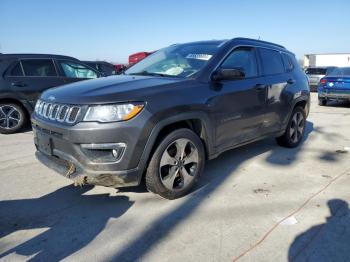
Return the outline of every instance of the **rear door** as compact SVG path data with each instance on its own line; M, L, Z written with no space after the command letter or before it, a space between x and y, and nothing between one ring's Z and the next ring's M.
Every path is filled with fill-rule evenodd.
M96 70L95 70L88 66L78 61L70 60L56 60L56 63L59 70L60 75L63 77L65 83L70 83L79 81L83 80L92 79L96 78L100 76L100 73Z
M11 91L23 100L28 100L33 106L41 93L47 89L58 86L64 84L62 77L59 77L53 61L52 59L37 58L39 59L22 59L18 61L9 68L6 73L5 78L11 85Z
M224 149L253 139L261 136L261 125L263 121L266 97L266 88L262 83L258 66L256 49L252 47L243 47L236 48L232 51L219 67L219 69L239 69L244 71L245 75L244 79L236 80L224 80L219 83L217 93L211 102L212 106L215 111L215 116L217 123L216 138L216 142L219 151Z
M289 108L286 105L288 100L283 97L284 90L295 83L295 80L291 72L291 67L287 70L285 67L283 60L282 52L276 50L265 48L260 48L258 49L262 67L263 78L262 82L267 86L266 110L262 126L263 132L267 134L268 133L279 131L281 128L282 121L288 112L284 112ZM288 60L288 67L292 66L291 62ZM284 58L288 59L288 57Z

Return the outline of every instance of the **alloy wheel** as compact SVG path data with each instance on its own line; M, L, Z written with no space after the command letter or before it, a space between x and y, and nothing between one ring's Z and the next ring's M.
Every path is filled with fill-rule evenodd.
M20 112L14 107L10 105L3 105L1 106L0 107L0 127L4 129L13 129L15 128L20 124L21 116Z
M289 132L290 138L293 143L297 143L302 137L304 129L305 120L303 114L300 112L296 112L293 117L291 121L290 129Z
M187 139L182 138L176 140L170 144L164 152L161 158L159 171L162 184L169 190L180 190L188 186L192 182L196 175L198 170L199 157L199 153L197 148L191 141Z

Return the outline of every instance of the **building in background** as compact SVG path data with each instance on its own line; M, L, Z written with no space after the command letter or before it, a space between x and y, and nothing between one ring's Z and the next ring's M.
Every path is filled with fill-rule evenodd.
M329 53L325 54L308 54L304 55L304 62L303 64L304 68L313 67L327 67L331 66L342 67L350 66L350 53Z

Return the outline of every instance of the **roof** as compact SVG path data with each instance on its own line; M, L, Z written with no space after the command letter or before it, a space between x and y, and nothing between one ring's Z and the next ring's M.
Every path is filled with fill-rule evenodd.
M24 53L17 53L19 54L14 53L12 54L0 54L0 58L55 58L66 59L70 59L79 60L73 57L61 55L51 54L42 54Z
M256 39L248 38L239 37L231 39L234 41L240 41L249 42L253 44L257 44L270 46L277 47L283 49L287 49L284 46L274 43L266 41Z
M253 39L249 38L237 37L237 38L218 40L212 40L198 41L186 43L183 44L216 44L218 45L223 44L230 41L239 41L244 42L244 44L258 45L262 46L278 48L278 49L282 49L286 52L286 48L284 46L270 42L261 40Z

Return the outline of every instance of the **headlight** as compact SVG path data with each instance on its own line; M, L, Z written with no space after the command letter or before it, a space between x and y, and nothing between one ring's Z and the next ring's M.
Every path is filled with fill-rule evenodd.
M106 105L90 106L88 109L84 118L84 121L110 122L122 121L126 121L134 117L141 112L145 104L137 103L138 104L130 103L127 104L120 104Z

